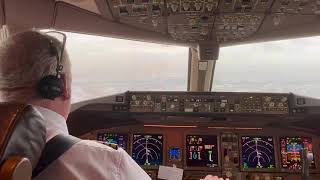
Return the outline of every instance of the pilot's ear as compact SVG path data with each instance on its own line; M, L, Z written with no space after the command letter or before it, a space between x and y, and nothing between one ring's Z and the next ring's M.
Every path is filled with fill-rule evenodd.
M70 99L71 97L71 96L70 82L68 82L68 77L65 77L67 76L63 74L62 76L61 74L61 78L62 80L64 85L63 88L64 86L63 93L63 98L66 99Z

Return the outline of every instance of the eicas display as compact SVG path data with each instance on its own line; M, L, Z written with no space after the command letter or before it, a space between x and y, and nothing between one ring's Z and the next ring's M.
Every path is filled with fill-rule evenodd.
M292 170L301 170L302 164L301 154L300 153L302 149L307 148L310 153L313 153L312 143L312 139L311 138L291 137L282 137L284 138L280 138L281 148L281 154L282 168ZM314 159L311 163L310 168L315 168L315 164Z
M218 165L218 153L217 136L209 135L187 135L186 140L186 160L187 166L192 167L217 167Z
M272 137L266 137L262 136L260 137L252 136L244 136L246 137L242 137L242 164L244 169L251 168L275 168L275 159L274 146L274 142Z
M163 157L163 137L162 135L148 134L134 134L133 137L132 153L132 157L139 165L150 166L155 166L162 165Z
M120 147L127 151L128 135L124 134L110 133L98 133L97 136L97 140L102 142L113 143L111 144L116 144Z

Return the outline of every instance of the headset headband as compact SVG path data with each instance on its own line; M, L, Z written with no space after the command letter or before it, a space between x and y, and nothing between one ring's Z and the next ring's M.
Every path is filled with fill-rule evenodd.
M58 50L54 45L52 40L50 41L50 45L52 49L55 53L55 54L57 57L56 75L57 78L59 78L61 77L61 73L63 69L62 60L65 47L66 42L66 38L67 38L65 34L57 31L50 31L46 32L46 34L57 39L57 40L59 39L54 36L49 34L57 34L62 36L63 38L61 43L62 43L60 54Z

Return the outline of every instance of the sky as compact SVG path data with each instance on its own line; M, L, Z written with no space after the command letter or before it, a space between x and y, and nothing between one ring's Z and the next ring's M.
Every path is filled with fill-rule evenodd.
M150 90L187 91L188 48L184 47L172 46L141 42L80 34L71 33L67 33L67 48L72 62L73 84L72 101L77 102L93 98L101 97L129 90ZM219 59L217 62L213 85L213 91L223 91L278 92L290 92L320 98L320 75L319 71L320 67L320 37L312 37L307 38L279 41L241 45L221 48Z

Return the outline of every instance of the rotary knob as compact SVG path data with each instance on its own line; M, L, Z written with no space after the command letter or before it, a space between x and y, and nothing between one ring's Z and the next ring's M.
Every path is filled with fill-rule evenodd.
M189 10L190 4L185 2L184 4L183 2L183 7L184 11L188 11Z
M221 103L220 106L221 108L225 108L226 107L226 103Z
M271 108L275 106L275 103L274 102L270 102L269 104L269 108L270 106Z
M199 3L195 3L194 5L196 9L196 11L200 11L201 9L201 4Z
M288 98L286 97L282 97L281 100L283 102L287 102Z
M267 102L270 102L272 98L268 96L268 97L265 98L266 103Z
M212 5L214 4L209 3L211 4L206 4L206 7L208 11L212 11L214 6Z
M177 11L179 6L176 4L171 4L171 8L172 12L176 12Z

